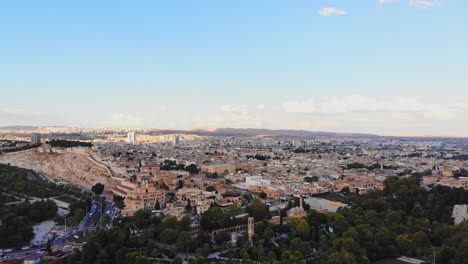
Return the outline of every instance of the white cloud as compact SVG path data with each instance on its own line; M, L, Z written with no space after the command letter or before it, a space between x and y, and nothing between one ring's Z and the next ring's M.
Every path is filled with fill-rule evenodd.
M16 108L0 108L0 126L30 125L35 125L39 126L44 125L60 125L65 123L65 119L59 114L53 113L54 114L41 112L41 111L36 109Z
M226 113L237 114L247 115L249 112L248 106L244 105L222 105L221 107L221 111Z
M326 114L331 115L357 113L365 114L372 113L385 113L390 114L395 117L401 117L402 119L411 120L417 117L423 117L432 120L451 120L456 118L457 110L456 108L444 106L438 104L424 103L412 98L398 97L387 100L378 99L376 98L358 95L349 95L351 96L334 97L324 100L318 101L311 99L303 101L288 101L283 104L284 110L289 113L318 114Z
M266 105L264 104L259 104L255 107L259 110L264 110L266 107Z
M439 0L410 0L410 5L415 7L418 8L422 8L433 7L439 3Z
M346 15L347 13L346 11L342 10L332 7L328 7L324 8L323 7L320 11L319 9L319 14L322 16L342 15Z
M442 1L440 0L409 0L409 4L414 7L417 8L421 9L424 8L433 7L440 3ZM388 4L393 3L400 2L400 0L379 0L377 1L381 4Z

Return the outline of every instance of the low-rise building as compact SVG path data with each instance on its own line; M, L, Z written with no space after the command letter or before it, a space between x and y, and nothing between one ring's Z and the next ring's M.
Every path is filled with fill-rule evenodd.
M121 196L125 198L125 207L122 211L122 215L127 216L131 216L137 211L141 209L146 209L150 210L155 209L156 204L159 203L161 207L164 205L166 196L166 191L158 187L153 183L146 180L141 183L135 183L128 181L122 181L115 187L112 190L115 195Z
M455 205L453 209L452 216L454 219L454 223L456 224L460 224L464 222L468 221L468 204L464 204L462 205Z

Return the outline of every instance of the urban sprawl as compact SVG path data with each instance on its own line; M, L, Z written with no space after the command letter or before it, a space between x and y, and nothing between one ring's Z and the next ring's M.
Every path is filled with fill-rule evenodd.
M255 248L258 225L267 220L268 225L293 227L298 219L308 219L311 211L326 216L356 206L347 198L368 195L385 189L387 178L407 179L418 177L419 186L428 191L439 186L468 190L468 141L461 139L383 137L368 135L319 135L315 136L261 135L209 135L186 132L160 133L148 130L83 130L48 128L30 130L0 131L0 163L27 169L36 177L43 177L55 184L74 187L87 193L101 185L105 188L99 195L93 194L92 207L75 226L51 228L44 239L33 242L24 248L2 250L2 258L10 260L35 261L50 258L57 260L71 255L86 243L83 238L104 229L112 230L112 222L135 218L144 211L149 218L184 220L189 218L189 232L192 238L208 234L214 240L218 241L218 234L229 234L227 241L235 248L239 240L245 238ZM447 216L455 225L462 224L468 220L467 202L453 205ZM178 258L195 262L200 260L196 249L190 249L190 254L173 256L163 253L151 260L171 262ZM204 259L229 260L245 260L246 256L236 255L226 256L227 248L209 250ZM234 220L227 223L206 223L211 207L229 215ZM64 254L53 257L43 249L47 241L55 240L57 228L63 243L52 243L51 247ZM311 243L312 250L302 254L306 262L325 261ZM273 241L285 240L288 232L276 227ZM259 217L252 208L259 203L266 208L266 217ZM334 226L325 223L327 233L333 233ZM407 254L413 257L423 259L426 254ZM134 227L131 233L136 236L142 228ZM108 218L105 225L100 222L104 219L102 213ZM65 201L61 207L68 208L70 203ZM366 258L370 263L372 254L368 252ZM96 214L100 221L90 221Z

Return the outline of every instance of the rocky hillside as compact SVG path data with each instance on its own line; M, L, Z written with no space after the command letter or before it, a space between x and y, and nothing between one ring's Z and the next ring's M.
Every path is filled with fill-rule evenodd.
M43 153L32 150L30 151L26 151L4 154L0 155L0 163L13 165L14 166L30 169L43 172L50 176L60 180L65 180L77 186L85 188L89 188L93 185L99 182L107 186L109 186L111 176L108 170L101 166L96 165L88 156L88 154L84 153L69 152L65 153Z

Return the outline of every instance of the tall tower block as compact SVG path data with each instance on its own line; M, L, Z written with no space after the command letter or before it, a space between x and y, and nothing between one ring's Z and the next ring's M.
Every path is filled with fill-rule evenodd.
M254 229L255 223L255 221L253 217L249 217L248 220L248 237L251 242L253 237L253 236L255 233Z

